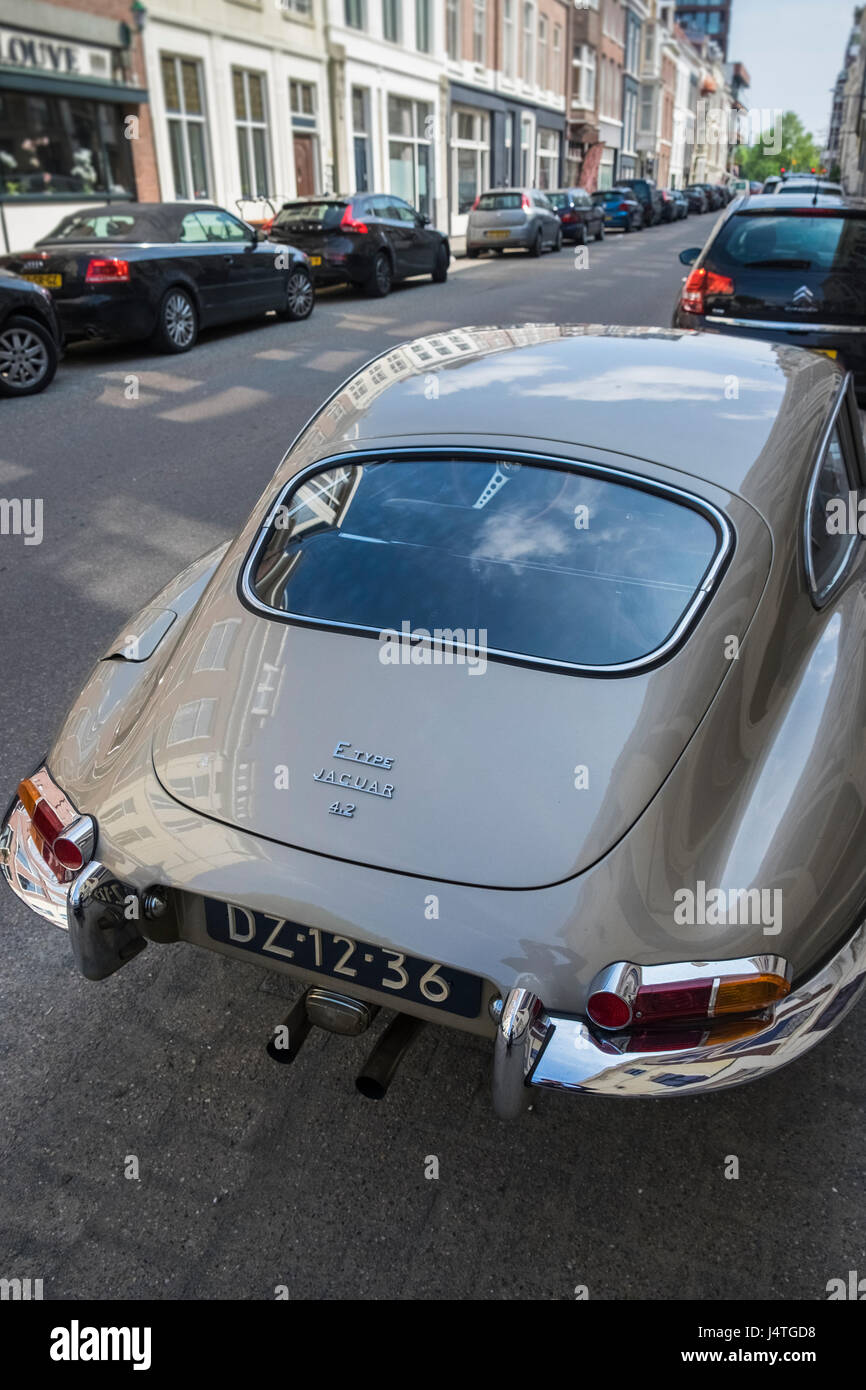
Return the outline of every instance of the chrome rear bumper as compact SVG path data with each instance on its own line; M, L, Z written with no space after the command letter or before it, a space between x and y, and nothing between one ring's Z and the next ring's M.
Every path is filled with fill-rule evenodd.
M499 1018L494 1057L494 1107L501 1118L514 1118L531 1102L532 1088L623 1097L698 1094L719 1090L765 1076L808 1051L840 1022L866 986L866 923L862 924L833 958L811 978L775 1006L770 1017L744 1025L724 1025L720 1030L709 1027L699 1044L661 1050L629 1050L636 1040L627 1034L603 1035L578 1018L549 1015L536 995L525 989L513 989L506 998Z

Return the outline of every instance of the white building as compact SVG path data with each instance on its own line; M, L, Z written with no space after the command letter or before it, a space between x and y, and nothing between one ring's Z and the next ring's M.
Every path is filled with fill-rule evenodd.
M327 191L333 186L334 158L328 90L328 66L322 6L310 0L149 0L144 39L162 199L208 198L253 219L268 212L255 200L266 193L279 199Z
M444 159L448 94L443 78L444 4L428 0L327 0L328 46L336 170L334 187L341 192L383 191L397 194L442 227L447 225L447 172Z

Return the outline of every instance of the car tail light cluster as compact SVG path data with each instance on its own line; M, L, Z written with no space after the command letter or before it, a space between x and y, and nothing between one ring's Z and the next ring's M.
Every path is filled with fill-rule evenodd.
M32 837L42 857L58 881L64 882L70 872L79 872L91 860L95 845L95 826L91 817L80 815L48 775L44 768L18 784L18 797L30 819Z
M573 212L569 211L562 214L561 219L563 223L573 223L577 221L577 215Z
M629 204L624 201L618 204L616 210L621 212L625 212L629 210Z
M128 282L130 278L128 261L116 258L97 258L91 260L88 266L85 278L86 284L106 284Z
M681 307L687 312L701 314L705 313L705 301L707 296L733 295L734 291L734 283L732 279L708 270L703 266L691 271L684 285L681 298Z
M368 233L368 226L363 222L354 218L350 203L345 209L340 222L341 229L346 232L350 232L360 234L364 234Z
M524 212L528 212L531 211L531 204L528 195L524 193L521 199L521 207Z
M782 957L765 956L718 962L689 962L658 966L638 966L628 962L617 963L603 970L592 983L587 1003L587 1015L598 1027L610 1031L701 1022L762 1013L790 993L791 971Z

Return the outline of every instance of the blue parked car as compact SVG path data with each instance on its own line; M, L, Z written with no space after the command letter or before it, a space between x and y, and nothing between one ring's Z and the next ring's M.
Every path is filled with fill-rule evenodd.
M644 215L642 206L631 189L623 187L615 187L597 191L593 196L593 202L604 209L604 224L606 229L621 229L625 234L634 230L642 230L644 226Z

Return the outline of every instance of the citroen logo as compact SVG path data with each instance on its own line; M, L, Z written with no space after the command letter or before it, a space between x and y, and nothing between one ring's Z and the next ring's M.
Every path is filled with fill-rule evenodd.
M814 296L810 289L804 285L797 289L793 296L792 302L795 307L810 307L814 302Z

